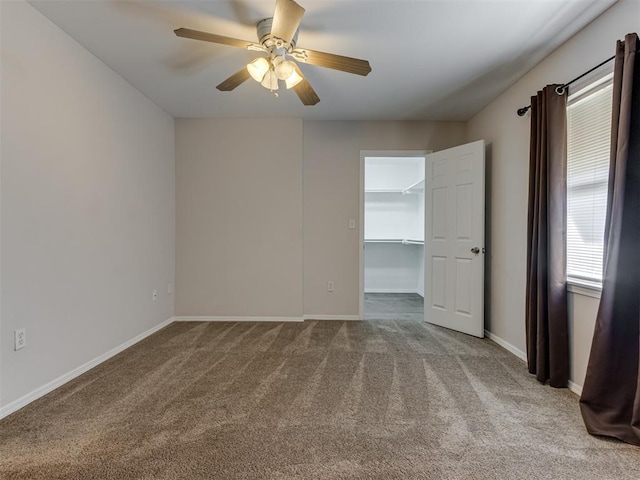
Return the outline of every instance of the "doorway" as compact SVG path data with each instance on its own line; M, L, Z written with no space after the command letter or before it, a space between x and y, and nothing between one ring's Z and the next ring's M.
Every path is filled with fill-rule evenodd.
M424 251L425 211L424 188L426 151L409 151L397 152L379 151L361 153L361 206L362 241L361 274L361 300L360 317L365 320L389 320L422 322L424 318Z
M411 151L395 152L361 151L360 212L360 288L359 319L367 319L373 315L398 316L398 310L389 299L380 299L387 311L365 312L365 293L384 293L385 288L392 294L401 292L398 284L382 288L372 280L379 278L393 276L394 268L384 267L365 268L366 249L376 244L422 245L422 249L416 293L423 297L424 321L436 325L479 337L484 337L484 293L485 151L486 145L484 139L432 153ZM368 175L376 162L383 164L387 158L392 165L400 165L411 160L418 156L424 180L405 186L390 171L380 167L378 175ZM410 229L411 221L401 222L402 214L391 215L393 197L421 194L422 201L415 202L422 208L417 228ZM408 234L378 230L370 215L365 220L365 206L368 197L376 195L383 197L378 208L396 223L408 228Z

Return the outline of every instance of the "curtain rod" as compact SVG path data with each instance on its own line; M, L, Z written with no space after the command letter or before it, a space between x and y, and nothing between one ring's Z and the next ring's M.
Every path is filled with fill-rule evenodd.
M614 55L592 68L577 77L562 85L556 88L556 93L559 95L565 94L566 88L575 82L613 60L616 56ZM531 105L527 105L529 106L522 107L517 110L518 116L524 116L531 107Z

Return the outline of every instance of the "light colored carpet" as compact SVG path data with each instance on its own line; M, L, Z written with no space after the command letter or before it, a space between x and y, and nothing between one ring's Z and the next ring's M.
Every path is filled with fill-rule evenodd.
M637 479L640 475L640 448L588 436L582 424L575 394L540 385L527 372L524 364L488 340L480 340L417 322L379 320L366 322L312 321L296 324L264 323L175 323L142 342L0 422L0 479L333 479Z

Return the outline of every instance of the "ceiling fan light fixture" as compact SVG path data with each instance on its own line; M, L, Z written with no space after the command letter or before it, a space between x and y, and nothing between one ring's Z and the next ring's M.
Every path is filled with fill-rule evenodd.
M179 37L229 46L262 53L267 56L257 58L216 86L217 90L227 92L232 91L251 77L276 96L280 80L285 83L287 89L293 89L298 97L305 106L317 105L320 99L300 69L296 61L303 63L359 75L366 76L371 72L371 65L365 60L301 48L297 48L297 40L301 21L306 10L293 0L275 0L275 10L273 16L260 20L256 26L259 44L252 42L187 28L179 28L174 30L175 35Z
M288 89L290 89L294 87L300 83L303 79L303 77L299 75L295 69L294 69L290 76L285 80L287 90Z
M265 88L271 91L275 91L279 89L278 82L278 78L276 74L273 70L269 70L264 76L263 81L262 79L261 85Z
M294 64L290 61L286 60L284 56L277 56L273 59L274 69L276 74L279 80L285 80L289 78L295 70Z
M259 57L248 64L246 68L253 79L258 82L262 82L267 74L270 70L270 65L268 60L264 57Z

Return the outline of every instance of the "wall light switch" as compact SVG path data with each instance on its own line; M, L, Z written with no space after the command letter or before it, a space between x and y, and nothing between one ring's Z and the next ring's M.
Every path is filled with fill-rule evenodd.
M168 286L167 293L169 294L173 294L174 290L174 288L173 283L169 283Z
M350 230L351 229L355 229L356 227L356 220L354 219L350 219L348 225Z
M157 290L153 290L152 295L152 300L153 302L157 301L158 294Z

